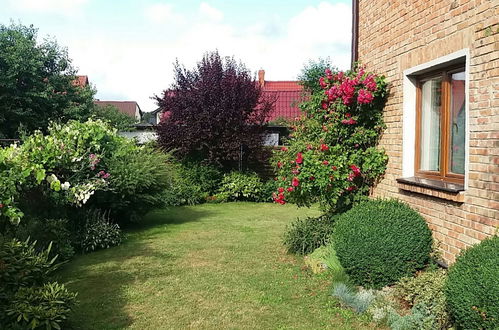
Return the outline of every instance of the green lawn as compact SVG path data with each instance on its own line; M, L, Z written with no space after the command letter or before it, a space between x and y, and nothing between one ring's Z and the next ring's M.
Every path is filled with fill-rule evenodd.
M140 226L128 232L126 242L121 246L81 256L65 266L60 275L69 288L78 292L79 303L71 319L71 327L77 329L180 329L187 328L210 329L372 329L373 325L354 314L340 308L330 296L330 284L326 276L315 276L305 269L302 259L286 254L281 243L281 237L287 224L298 216L319 215L318 210L268 204L240 203L208 204L159 210L150 214Z

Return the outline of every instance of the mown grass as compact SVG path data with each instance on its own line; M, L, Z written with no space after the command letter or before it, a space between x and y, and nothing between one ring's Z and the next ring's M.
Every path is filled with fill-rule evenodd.
M217 329L373 329L373 325L349 311L342 309L330 295L330 282L327 276L312 275L304 266L303 259L286 254L282 246L281 238L287 224L297 217L319 215L318 210L268 204L240 203L208 204L190 207L181 207L159 210L148 215L143 223L127 232L127 241L121 246L78 257L62 269L60 277L73 290L77 291L79 303L72 316L70 327L76 329L182 329L186 328Z

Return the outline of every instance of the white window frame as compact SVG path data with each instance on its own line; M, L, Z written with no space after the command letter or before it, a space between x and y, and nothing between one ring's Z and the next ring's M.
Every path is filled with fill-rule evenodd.
M465 139L465 158L464 189L468 189L469 165L469 88L470 66L470 53L468 48L458 51L408 69L404 70L403 75L403 135L402 158L402 176L405 178L415 176L416 128L416 112L417 76L444 66L449 65L456 61L464 59L465 65L465 116L466 122L465 126L466 130Z

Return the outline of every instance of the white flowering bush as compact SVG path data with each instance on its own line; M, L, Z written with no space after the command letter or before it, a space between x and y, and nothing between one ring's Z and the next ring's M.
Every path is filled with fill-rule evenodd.
M47 136L38 131L26 138L20 146L14 145L0 150L0 218L6 218L13 224L18 224L24 215L22 204L28 194L30 204L34 204L38 198L47 199L57 206L66 205L73 205L79 207L85 205L96 191L107 189L110 175L106 170L106 165L103 159L123 144L131 144L131 142L117 135L116 131L101 121L90 120L84 123L73 121L65 125L54 124L50 127Z

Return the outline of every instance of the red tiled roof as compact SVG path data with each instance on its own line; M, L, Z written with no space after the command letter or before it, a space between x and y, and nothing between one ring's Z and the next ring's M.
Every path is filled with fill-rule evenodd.
M86 86L89 84L88 76L84 75L80 76L76 76L76 78L73 82L74 85L77 86L85 87Z
M272 100L275 100L275 107L269 116L268 121L272 121L278 118L294 119L294 118L299 116L301 112L298 106L298 104L302 97L302 87L295 81L265 81L263 85L263 95L268 97Z
M119 111L132 117L135 118L136 110L137 107L139 107L139 111L140 113L140 108L137 103L136 101L94 101L94 104L101 106L111 105L114 106L119 109Z

